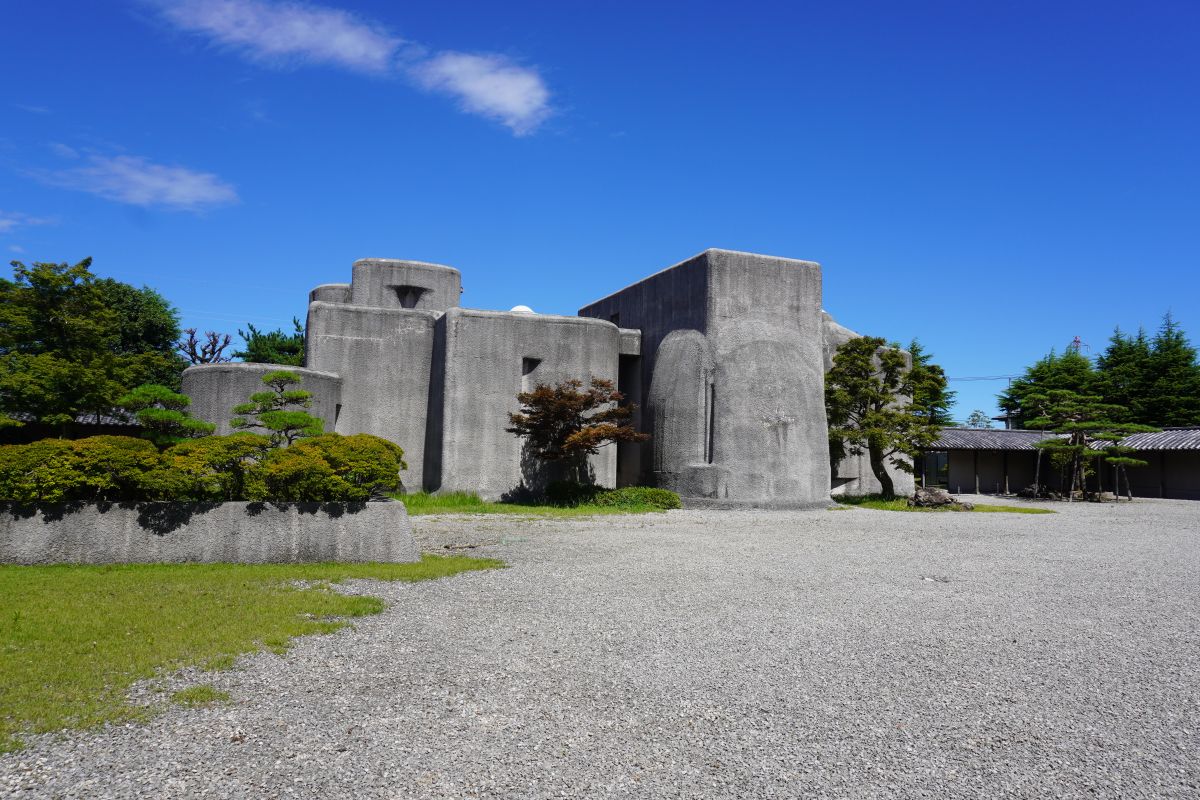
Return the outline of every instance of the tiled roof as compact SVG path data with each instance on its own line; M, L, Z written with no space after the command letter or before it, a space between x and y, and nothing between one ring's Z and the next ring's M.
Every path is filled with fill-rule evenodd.
M1038 431L998 429L950 428L943 428L938 441L928 449L935 450L1033 450L1035 443L1051 437L1053 435Z
M1139 450L1200 450L1200 427L1188 427L1184 428L1167 428L1159 432L1134 434L1121 441L1123 445L1135 448Z
M1054 436L1042 431L997 429L942 428L938 441L928 450L1033 450L1036 443ZM1173 450L1200 450L1200 427L1168 428L1160 432L1134 434L1122 440L1121 444L1142 451ZM1092 446L1099 449L1107 444L1098 442Z

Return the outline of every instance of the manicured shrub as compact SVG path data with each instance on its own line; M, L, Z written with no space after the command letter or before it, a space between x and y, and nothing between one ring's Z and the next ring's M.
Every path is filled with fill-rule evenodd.
M0 501L23 504L80 501L172 501L217 502L225 501L310 502L362 501L385 496L399 488L399 472L406 467L401 448L387 440L364 434L349 436L327 434L302 440L286 448L273 448L270 437L249 432L183 441L160 453L152 442L132 437L103 436L74 440L48 439L29 444L0 446Z
M121 501L138 499L142 494L142 478L159 465L158 450L147 440L120 436L99 436L75 440L47 439L24 445L0 446L0 501L23 503L55 503L79 501Z
M225 501L268 498L250 498L250 492L260 481L258 474L261 462L272 449L268 436L250 433L239 433L228 436L207 437L178 443L164 452L159 468L143 477L144 499L188 501Z
M72 499L81 480L73 467L73 450L71 441L59 439L47 439L28 444L0 446L0 500L22 504L33 503L56 503Z
M402 449L393 443L375 436L363 434L348 436L326 434L301 440L287 448L272 451L263 462L258 477L261 482L256 490L266 499L281 501L362 501L385 496L399 487L399 471L406 468Z
M547 488L546 497L548 504L565 507L576 507L582 505L592 505L617 508L651 507L662 510L678 509L682 507L679 496L673 492L664 489L648 487L625 487L617 489L607 489L593 485L564 482L553 482Z
M649 487L624 487L622 488L602 491L596 494L591 502L595 505L613 507L631 507L648 506L662 510L681 509L682 505L680 498L676 493L665 489Z
M159 451L152 442L144 439L120 436L94 436L73 441L70 468L76 479L72 500L97 501L126 501L140 499L142 495L142 483L146 475L160 466Z

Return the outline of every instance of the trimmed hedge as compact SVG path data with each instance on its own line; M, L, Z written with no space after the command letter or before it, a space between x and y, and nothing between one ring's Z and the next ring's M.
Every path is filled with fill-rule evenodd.
M666 489L647 487L625 487L617 489L607 489L593 485L584 485L571 482L554 482L547 487L546 499L549 504L562 507L574 507L582 505L593 505L618 508L643 507L648 506L661 510L682 509L682 504L678 495Z
M160 452L148 440L118 436L98 436L73 441L49 439L23 445L0 446L0 501L23 504L112 501L219 501L315 502L360 501L383 496L399 487L399 471L406 468L402 449L389 441L365 434L347 436L328 434L304 439L288 448L272 448L268 437L247 433L188 440Z

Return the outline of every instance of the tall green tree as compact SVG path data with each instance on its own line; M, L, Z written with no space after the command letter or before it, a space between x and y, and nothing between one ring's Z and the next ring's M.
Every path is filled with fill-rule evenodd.
M1118 326L1114 331L1104 352L1097 357L1096 366L1097 372L1096 391L1108 402L1123 408L1126 420L1142 420L1149 416L1150 411L1147 407L1151 399L1150 389L1153 379L1150 370L1152 348L1143 328L1139 329L1136 335L1125 334Z
M140 289L92 274L90 257L74 265L12 262L13 280L0 279L0 413L10 420L55 426L60 435L69 435L77 418L110 413L120 397L137 385L157 381L176 388L183 363L173 348L179 333L176 311L152 289Z
M305 362L305 327L297 318L293 318L294 332L289 334L280 329L272 331L261 331L252 324L247 324L248 331L237 331L244 341L244 349L233 351L233 356L247 362L302 366Z
M1136 421L1145 424L1159 427L1200 425L1200 364L1197 360L1197 351L1189 342L1181 327L1168 311L1151 343L1151 351L1148 362L1149 384L1143 412Z
M967 428L985 429L993 427L991 417L984 411L980 409L975 409L969 415L965 423Z
M999 404L1015 421L1015 427L1031 427L1029 421L1040 416L1043 411L1036 406L1045 406L1044 395L1051 391L1066 391L1084 395L1092 395L1097 383L1097 375L1089 359L1071 348L1059 356L1053 351L1026 369L1024 375L1014 380L999 397ZM1039 397L1039 402L1035 404L1030 398Z
M910 409L912 413L924 418L932 425L949 426L953 424L953 419L950 411L957 393L949 389L943 368L932 361L932 354L927 352L915 337L907 347L913 363L908 378L912 388Z
M845 456L866 453L873 473L880 484L885 498L895 498L894 484L887 470L888 465L905 472L913 472L912 460L937 440L942 425L934 420L927 406L914 408L908 399L915 396L915 388L906 358L901 350L888 346L884 339L877 337L860 337L848 341L839 347L826 378L825 400L828 419L831 459L837 461ZM927 374L921 379L935 383L938 379L937 374ZM941 377L943 391L945 379Z

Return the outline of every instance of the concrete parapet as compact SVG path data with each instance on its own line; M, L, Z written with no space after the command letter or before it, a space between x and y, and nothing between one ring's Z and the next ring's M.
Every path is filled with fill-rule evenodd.
M26 508L9 506L0 511L0 563L21 564L88 563L189 563L416 562L420 557L404 505L400 502L267 504L263 503L230 502L205 504L193 503L88 504Z
M441 312L459 305L461 293L461 277L458 270L447 266L407 260L368 258L354 262L352 270L352 294L350 302L358 306L364 306Z
M217 435L226 435L235 431L230 425L234 406L247 402L252 394L268 390L261 379L267 373L278 371L293 372L301 377L300 389L311 392L313 396L309 413L324 420L326 432L334 432L341 398L342 380L337 374L304 368L274 364L242 363L238 362L191 366L182 373L182 392L192 399L190 410L192 416L217 425Z

